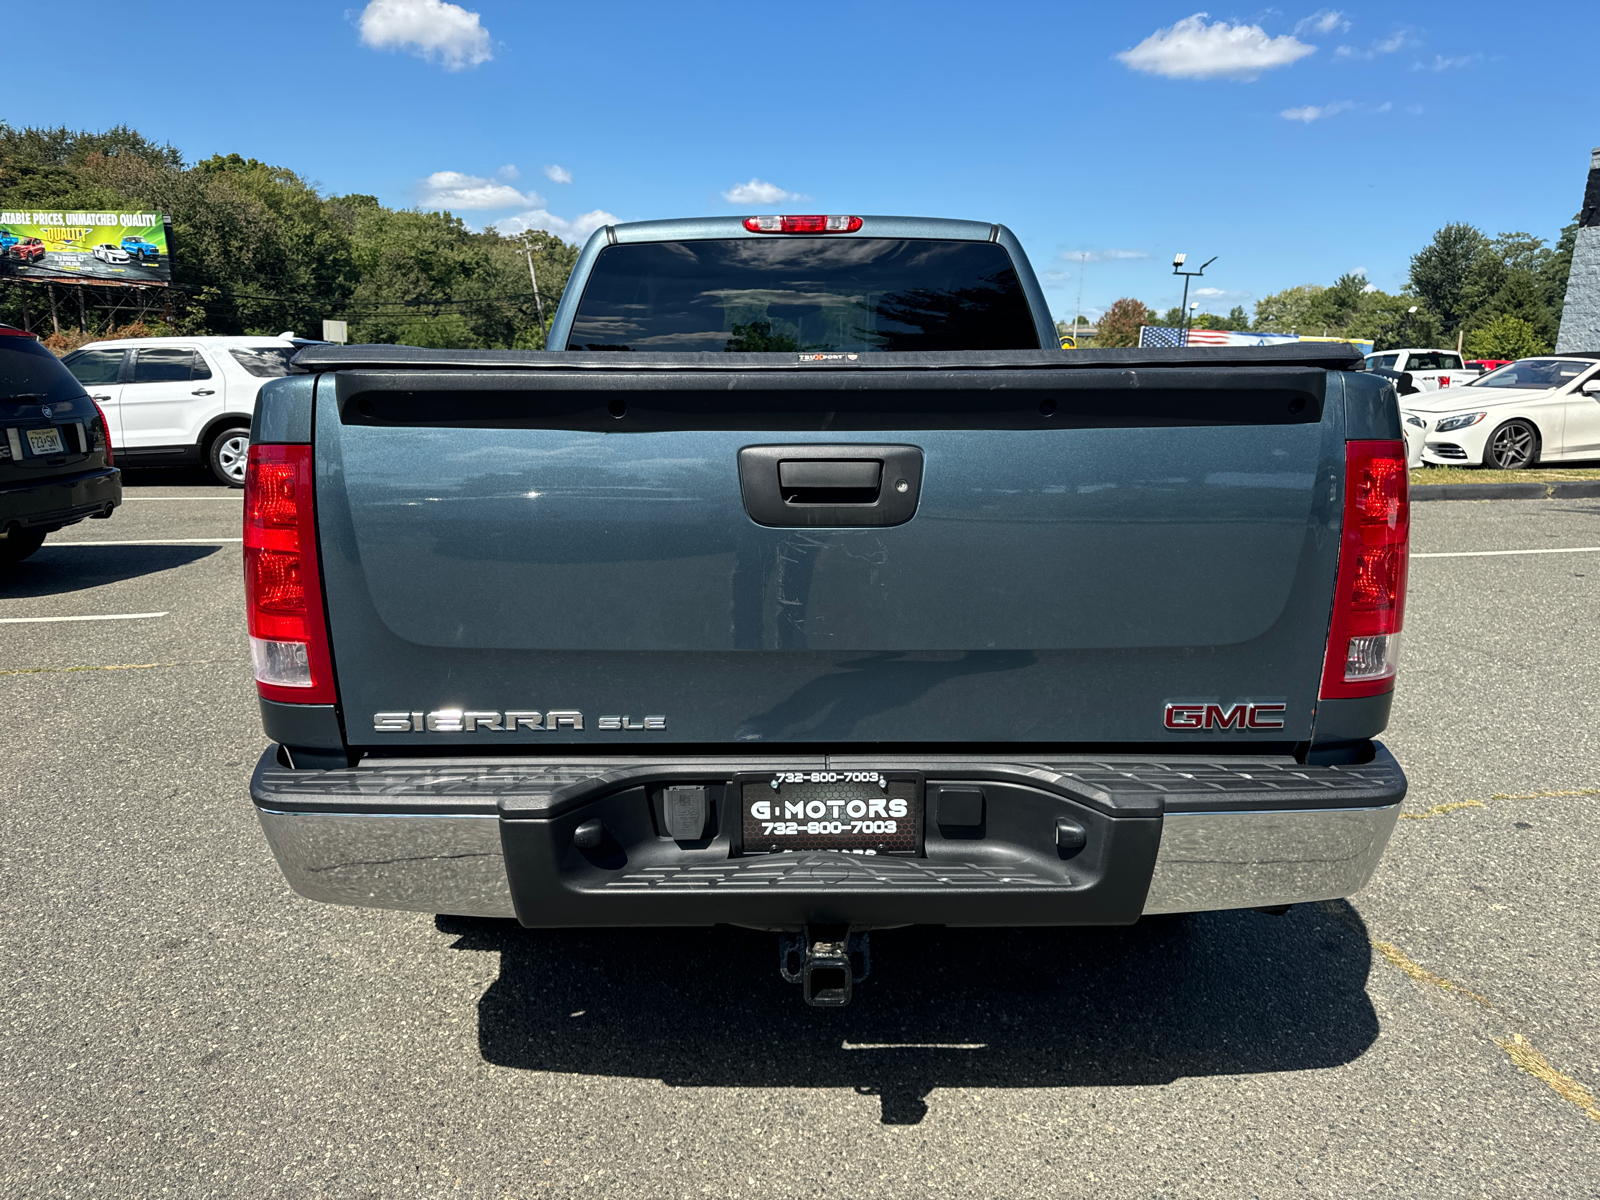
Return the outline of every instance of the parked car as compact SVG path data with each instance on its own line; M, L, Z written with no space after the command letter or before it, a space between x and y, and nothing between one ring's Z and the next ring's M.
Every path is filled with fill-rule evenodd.
M1467 384L1479 377L1479 370L1466 366L1460 354L1453 351L1430 349L1400 349L1366 356L1367 369L1380 368L1409 374L1420 391L1429 391Z
M10 248L20 242L22 236L8 229L0 228L0 253L9 252Z
M1382 367L1367 367L1370 373L1389 379L1396 391L1401 408L1402 430L1406 447L1406 462L1409 470L1423 465L1424 436L1426 428L1425 420L1406 410L1407 397L1421 394L1409 373L1390 370Z
M318 376L270 381L257 408L245 497L245 603L268 749L249 784L261 825L291 886L318 901L517 919L531 927L735 924L778 932L781 970L813 1005L847 1003L872 927L1131 924L1145 914L1283 906L1350 895L1369 880L1397 819L1406 779L1377 736L1392 704L1408 555L1408 484L1395 394L1349 344L1060 352L1042 292L1015 236L991 222L838 216L758 216L608 225L583 248L550 329L551 352L312 346L296 357Z
M121 502L121 477L115 465L109 423L78 382L30 333L0 324L0 569L11 567L34 553L50 533L88 518L108 518Z
M35 262L42 261L46 253L45 245L42 240L36 237L26 237L18 240L6 248L5 253L10 257L27 262Z
M94 258L108 264L122 264L130 261L129 254L118 245L111 243L102 243L94 246L92 252Z
M138 236L129 236L121 239L121 249L131 257L143 261L153 261L159 258L159 248L155 245Z
M1471 387L1407 398L1402 402L1408 420L1412 415L1426 424L1423 461L1440 465L1481 465L1502 469L1521 469L1543 462L1600 459L1600 353L1543 356L1518 360L1475 381Z
M296 372L290 361L298 346L289 334L278 337L212 337L109 340L91 343L65 358L64 364L106 410L121 461L130 467L205 463L219 480L231 486L243 486L251 420L259 390L265 381Z

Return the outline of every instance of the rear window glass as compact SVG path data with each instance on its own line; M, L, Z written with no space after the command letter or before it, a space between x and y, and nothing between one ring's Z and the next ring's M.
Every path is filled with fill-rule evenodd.
M1561 386L1571 382L1592 369L1596 364L1592 361L1546 358L1520 360L1473 381L1473 387L1490 387L1546 389Z
M582 296L567 345L568 350L629 351L889 351L1038 349L1038 336L1017 274L1004 247L991 243L911 239L775 238L620 244L601 251Z
M86 387L111 385L118 382L120 369L126 352L121 349L109 350L86 350L68 357L63 363L73 376Z
M275 378L295 374L307 373L304 369L291 366L290 360L297 350L292 347L271 347L267 348L231 348L228 354L251 375L262 378Z
M171 382L182 382L210 377L210 372L193 350L184 348L139 349L134 368L132 383Z
M64 401L82 397L85 393L82 386L53 354L31 337L12 335L0 335L0 401L28 398L44 402Z

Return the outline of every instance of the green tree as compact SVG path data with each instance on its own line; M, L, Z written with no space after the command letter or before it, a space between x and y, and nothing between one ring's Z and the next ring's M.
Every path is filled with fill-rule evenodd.
M1251 321L1243 305L1235 305L1231 309L1226 319L1226 325L1221 327L1235 331L1246 331L1250 329Z
M1530 323L1514 315L1503 314L1468 332L1465 338L1465 348L1468 358L1515 359L1547 353L1551 344L1542 338Z
M1253 328L1257 331L1288 333L1309 330L1312 300L1324 289L1319 285L1308 284L1292 287L1269 295L1256 302Z
M1140 326L1148 322L1149 311L1143 303L1133 298L1120 298L1100 318L1096 343L1099 347L1130 347L1139 345Z
M1437 345L1440 339L1438 321L1419 296L1395 295L1375 290L1363 293L1357 311L1341 331L1343 335L1353 339L1373 341L1375 350L1380 351L1410 346L1423 347Z
M1439 317L1444 333L1452 338L1471 312L1472 299L1468 292L1475 264L1490 249L1488 240L1479 229L1467 223L1454 223L1439 229L1429 244L1412 257L1410 267L1410 286Z
M1578 223L1576 217L1572 222L1562 228L1550 255L1545 261L1540 272L1547 305L1559 316L1564 306L1565 297L1573 256Z

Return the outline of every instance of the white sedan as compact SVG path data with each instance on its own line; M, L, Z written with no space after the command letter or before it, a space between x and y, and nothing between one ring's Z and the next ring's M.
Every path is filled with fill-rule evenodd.
M1479 465L1503 469L1523 468L1542 462L1600 459L1600 352L1524 358L1490 373L1465 386L1403 397L1402 410L1409 450L1417 432L1422 434L1422 462L1438 465Z
M109 243L95 245L92 251L93 258L109 264L129 263L129 255L119 245Z

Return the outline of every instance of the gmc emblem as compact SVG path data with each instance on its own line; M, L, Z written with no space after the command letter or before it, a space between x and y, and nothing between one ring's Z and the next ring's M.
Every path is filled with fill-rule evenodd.
M1286 705L1282 703L1255 703L1241 702L1227 708L1215 703L1168 703L1165 707L1165 728L1177 730L1235 729L1274 730L1283 728Z

